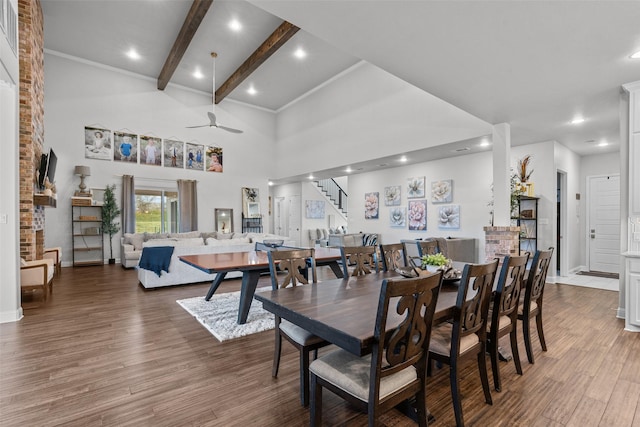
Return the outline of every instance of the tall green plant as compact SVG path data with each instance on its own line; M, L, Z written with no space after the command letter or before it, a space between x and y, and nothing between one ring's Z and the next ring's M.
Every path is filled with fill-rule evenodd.
M114 220L120 215L120 209L119 209L114 196L115 184L110 186L106 186L104 194L104 202L102 208L102 223L103 233L109 235L110 256L110 260L114 259L113 254L112 240L114 235L120 231L120 224Z

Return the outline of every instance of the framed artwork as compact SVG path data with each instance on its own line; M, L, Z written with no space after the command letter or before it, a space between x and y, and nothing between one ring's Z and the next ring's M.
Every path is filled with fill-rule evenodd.
M259 218L259 211L260 213L259 204L260 201L259 196L259 188L242 187L242 199L243 213L244 217L249 218L256 216L250 216L249 208L251 203L251 214L256 214L256 205L257 207L257 215Z
M384 196L385 206L399 206L401 202L401 186L388 186L390 187L385 187L384 192Z
M181 141L165 139L163 141L164 165L165 167L182 168L184 167L184 143Z
M442 229L460 229L460 205L448 205L446 206L442 206L439 208L439 212L438 227Z
M111 130L92 127L85 127L85 158L104 160L112 160Z
M409 231L410 230L426 231L427 227L426 219L427 211L427 204L426 200L413 200L409 201L408 208Z
M407 209L406 207L394 207L389 210L390 227L406 227L406 223Z
M219 233L229 233L233 232L233 209L219 208L215 208L214 213L215 230Z
M452 203L452 180L441 180L432 182L431 191L431 195L432 203Z
M419 177L408 178L407 183L407 198L425 198L425 176Z
M190 143L186 143L185 150L185 169L204 171L204 145Z
M140 136L140 164L143 164L157 166L161 166L162 162L161 149L161 139L156 137L148 136Z
M305 203L306 214L306 218L320 219L325 217L325 202L320 200L306 200Z
M220 147L207 147L206 152L206 170L210 172L216 172L223 173L223 149Z
M134 134L123 132L114 132L114 145L113 160L118 161L136 163L138 162L138 139L136 134Z
M371 192L369 193L365 193L365 219L379 219L379 192Z

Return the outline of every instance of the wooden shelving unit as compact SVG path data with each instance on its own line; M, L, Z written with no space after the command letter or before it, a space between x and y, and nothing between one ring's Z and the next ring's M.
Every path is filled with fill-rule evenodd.
M242 220L242 233L249 232L262 233L263 228L262 223L262 217L245 217L243 213Z
M519 245L520 253L529 252L532 258L537 249L538 221L538 204L539 198L526 196L522 195L518 197L519 201L518 216L511 219L520 227Z
M38 206L53 207L57 207L57 199L51 196L49 196L42 194L35 194L34 197L34 204Z
M102 230L102 206L78 206L72 203L72 224L73 266L79 266L100 265L104 264L104 242Z

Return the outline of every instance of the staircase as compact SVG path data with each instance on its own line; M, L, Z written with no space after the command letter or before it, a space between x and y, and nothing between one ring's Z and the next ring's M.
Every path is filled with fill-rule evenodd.
M315 183L319 188L336 207L339 210L347 217L348 200L348 196L340 186L332 179L323 179L321 180L316 180Z

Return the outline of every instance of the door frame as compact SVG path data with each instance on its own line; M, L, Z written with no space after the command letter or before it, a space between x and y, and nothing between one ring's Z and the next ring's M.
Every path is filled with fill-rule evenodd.
M561 264L556 266L556 270L559 271L560 276L568 276L569 263L568 259L569 257L567 233L568 215L567 172L557 168L557 199L559 199L560 209L559 218L556 219L556 224L559 224L559 231L556 226L556 241L560 240L560 245L557 249ZM556 208L556 214L558 214Z
M621 178L622 178L620 173L612 173L610 174L602 174L592 175L586 176L586 192L587 202L585 208L586 212L585 213L585 225L584 232L585 230L586 256L586 269L589 270L590 264L590 251L591 247L590 230L590 216L592 199L591 197L591 179L598 178L603 178L608 177L617 176L622 183ZM622 239L623 235L620 235L620 239Z

